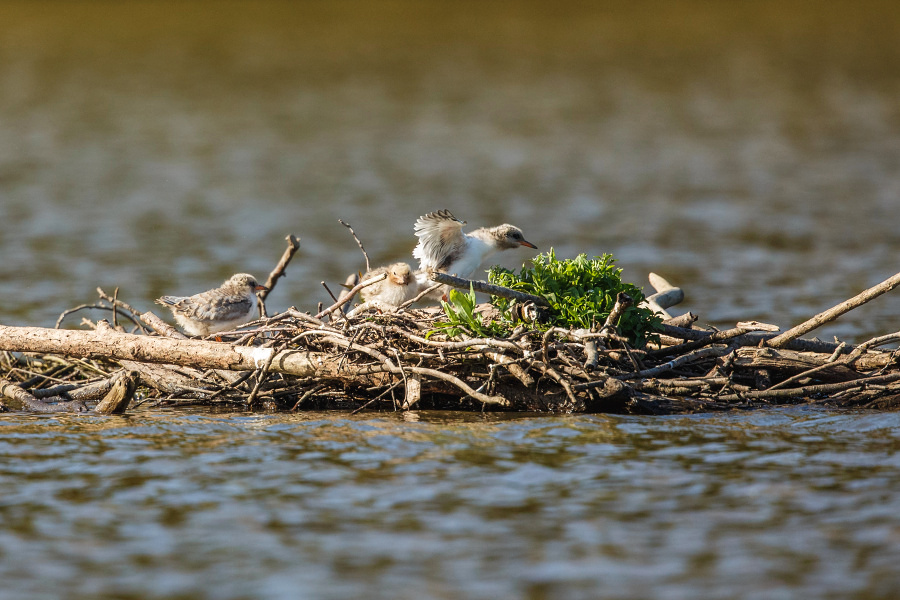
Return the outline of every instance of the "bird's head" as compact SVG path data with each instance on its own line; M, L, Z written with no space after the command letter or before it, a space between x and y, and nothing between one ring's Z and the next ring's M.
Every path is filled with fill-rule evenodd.
M244 273L240 273L232 276L226 283L237 288L247 288L252 292L268 290L267 286L260 285L252 275Z
M388 277L394 284L403 286L411 284L412 279L412 274L410 266L406 263L397 263L390 266L388 270Z
M537 246L525 240L522 230L515 226L509 224L505 224L493 228L492 233L497 242L497 246L501 249L512 249L521 246L525 246L530 248L537 249Z

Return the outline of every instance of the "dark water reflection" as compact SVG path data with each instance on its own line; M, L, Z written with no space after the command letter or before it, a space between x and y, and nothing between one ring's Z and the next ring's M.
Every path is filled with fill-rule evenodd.
M427 210L447 206L474 225L514 221L543 249L554 245L561 254L614 252L629 278L642 284L649 269L668 276L688 291L686 307L720 326L751 318L791 325L896 272L900 244L895 219L900 193L900 11L894 2L686 2L583 3L273 2L3 2L0 11L0 320L49 325L63 309L93 299L95 286L120 287L123 297L144 308L158 295L203 290L239 270L265 274L278 258L287 232L302 236L303 252L270 301L275 309L325 300L319 280L337 281L363 265L358 251L336 218L353 222L377 263L410 257L413 220ZM899 299L884 298L824 331L855 339L898 329ZM529 257L521 252L503 260L514 267Z
M8 416L1 424L0 576L4 582L0 597L383 598L647 598L891 597L900 587L897 571L900 499L900 416L792 411L647 419L611 417L514 418L424 413L365 418L342 415L199 415L148 413L128 418Z

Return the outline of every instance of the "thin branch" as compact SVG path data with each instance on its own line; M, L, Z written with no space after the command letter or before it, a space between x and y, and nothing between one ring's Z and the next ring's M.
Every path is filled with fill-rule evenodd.
M326 388L327 386L320 384L316 385L305 392L296 402L291 409L292 412L297 410L300 405L308 398L314 394Z
M471 338L459 341L439 341L431 340L408 332L395 325L386 327L385 330L402 336L410 340L423 345L448 349L458 349L462 350L482 346L500 348L514 351L521 355L525 350L513 342L491 338ZM374 324L367 323L363 326L375 328Z
M413 298L401 304L397 309L402 309L407 307L419 301L424 297L443 285L439 283L435 283L434 285L428 287L421 291Z
M336 297L327 285L325 281L324 280L320 282L321 284L327 292L334 302L338 302L338 298Z
M701 339L696 340L659 349L650 351L649 356L653 358L660 358L674 354L682 354L713 344L727 341L747 333L748 329L738 327L738 328L715 332Z
M347 295L339 300L334 304L315 315L315 318L320 319L332 312L340 308L347 303L362 289L380 281L387 277L387 273L382 273L378 275L361 282L348 291Z
M266 317L265 301L276 285L279 278L286 276L285 272L287 267L294 255L300 247L299 239L290 233L286 238L287 246L279 261L269 275L265 284L267 289L260 291L257 295L259 299L260 317Z
M778 348L799 337L823 325L889 291L900 285L900 272L880 283L845 301L819 314L779 335L768 341L767 345L774 348Z
M358 245L365 259L366 265L366 272L371 271L370 265L370 261L362 243L355 233L351 226L343 220L339 219L339 223L346 227L348 229Z

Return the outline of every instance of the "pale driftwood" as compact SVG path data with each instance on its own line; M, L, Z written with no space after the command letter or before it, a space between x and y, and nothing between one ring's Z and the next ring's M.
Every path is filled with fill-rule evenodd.
M429 273L429 279L438 283L466 290L473 289L474 291L523 302L533 302L538 305L543 306L549 306L548 302L542 297L520 292L501 286L494 285L483 281L470 280L453 276L440 272L434 271Z
M663 324L677 327L690 328L694 322L698 321L698 316L690 312L688 312L681 315L664 320Z
M827 353L833 353L841 344L811 339L795 339L789 341L785 347L792 350ZM661 328L661 334L682 340L702 340L717 332L697 329L681 328L663 324ZM770 340L776 336L774 332L762 331L751 331L738 336L731 339L730 344L734 346L758 346L761 342Z
M760 321L744 321L736 323L736 327L745 329L749 331L757 331L778 332L781 328L777 325L759 322Z
M789 342L823 325L885 293L890 291L900 285L900 272L880 283L845 301L825 311L771 339L767 343L770 347L777 348L783 347Z
M672 285L665 279L657 274L651 272L648 277L649 281L656 291L656 293L646 297L639 306L649 308L655 313L660 315L665 319L670 319L673 317L665 310L682 302L684 298L684 294L681 289Z
M510 357L500 352L494 352L484 351L483 354L490 360L496 364L504 366L508 372L521 382L527 388L531 388L534 384L534 379L528 373L526 369L516 362Z
M150 311L148 311L139 315L141 320L159 334L167 337L179 339L188 339L188 337Z
M189 339L184 340L129 334L116 331L103 321L95 331L58 330L33 327L19 327L0 325L0 349L19 352L35 352L96 359L102 358L164 364L174 364L203 369L218 369L240 371L259 369L274 351L268 348L233 346L227 343ZM273 358L271 371L305 377L335 376L336 358L329 355L304 351L288 350L277 353Z
M138 374L133 372L121 371L113 380L113 384L111 388L104 398L99 402L94 411L101 414L123 414L134 397Z

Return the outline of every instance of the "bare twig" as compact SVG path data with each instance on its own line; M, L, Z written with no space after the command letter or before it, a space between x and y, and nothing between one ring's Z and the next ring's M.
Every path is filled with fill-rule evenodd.
M116 288L114 295L110 296L103 291L99 286L96 290L101 299L105 300L117 308L121 308L130 313L130 319L140 326L140 322L137 317L141 314L136 308L122 301L117 298L118 288Z
M348 291L347 295L338 300L332 305L316 314L315 318L320 319L332 312L340 308L351 300L361 289L385 279L387 276L386 272L363 281L358 284Z
M766 343L771 347L778 348L785 346L789 342L823 325L885 293L891 291L900 284L900 272L880 283L849 299L825 311L773 338Z
M339 301L337 297L335 297L335 296L328 286L324 280L320 282L321 284L335 303Z
M651 350L648 355L654 358L659 358L675 354L683 354L711 344L720 343L731 340L748 332L748 329L738 328L715 332L700 339L655 350Z
M413 298L401 304L398 308L401 309L405 308L419 301L424 297L442 286L439 282L433 285L426 288L421 291Z
M67 310L60 314L55 324L54 328L59 329L64 319L68 316L79 311L89 309L95 309L108 311L112 311L114 310L113 306L108 306L104 304L83 304ZM137 325L140 327L140 322L128 315L125 315Z
M147 325L163 336L178 339L188 339L187 337L172 326L164 321L152 312L148 311L140 315L140 319Z
M308 398L316 393L326 388L326 385L319 384L306 391L296 402L291 409L291 411L296 411L301 404Z
M343 220L339 219L340 224L341 224L347 228L357 243L365 259L366 265L366 272L371 271L370 265L370 261L362 243L355 233L351 226Z
M277 283L278 279L285 276L285 271L293 256L300 247L299 239L290 233L285 239L287 243L287 247L284 252L279 261L269 275L265 284L266 289L261 291L257 294L259 301L260 316L265 318L266 314L265 300L272 291Z

